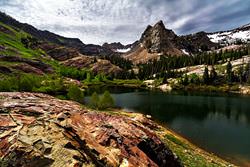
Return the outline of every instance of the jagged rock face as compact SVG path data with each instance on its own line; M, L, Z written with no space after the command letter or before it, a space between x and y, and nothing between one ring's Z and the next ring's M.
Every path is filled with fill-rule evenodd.
M109 43L104 43L102 46L106 48L110 49L114 51L117 51L119 49L128 49L133 47L138 41L134 42L133 44L123 45L123 44L119 42Z
M143 118L134 119L123 116L110 115L110 114L91 111L84 109L76 103L68 101L61 101L47 95L27 93L0 93L0 165L13 166L56 166L54 167L63 166L115 166L133 166L137 167L142 166L164 166L175 167L182 166L173 154L150 129L157 125L143 117Z
M160 21L153 26L149 25L144 32L141 37L141 38L138 43L135 43L135 44L130 52L123 55L123 57L124 57L131 60L132 61L136 64L141 63L145 63L150 60L154 59L158 59L161 55L175 55L179 56L184 54L181 50L181 49L185 49L177 45L177 40L178 42L179 38L172 30L166 29L166 28L162 21Z
M175 33L171 30L166 29L165 26L162 21L160 21L152 27L153 26L148 26L144 33L143 33L141 38L140 41L149 51L151 53L160 53L168 50L172 50L174 47L173 43L170 42L175 39L177 37Z
M125 45L124 45L119 42L115 43L117 42L113 43L109 43L111 44L107 43L104 43L102 46L106 48L108 48L112 50L123 49L127 49Z
M219 46L219 45L210 41L209 37L208 37L206 32L199 32L194 34L183 36L181 36L179 42L178 40L179 45L180 45L188 51L192 53L196 53L200 51L205 51L212 50Z
M183 36L178 36L171 30L166 28L162 21L160 21L153 26L148 26L142 35L137 45L133 45L132 51L123 55L124 57L129 59L136 63L144 63L152 59L158 59L161 55L165 56L169 55L174 56L180 56L186 54L194 54L199 52L204 51L210 50L217 47L218 44L211 42L207 35L205 32L201 32L194 34Z

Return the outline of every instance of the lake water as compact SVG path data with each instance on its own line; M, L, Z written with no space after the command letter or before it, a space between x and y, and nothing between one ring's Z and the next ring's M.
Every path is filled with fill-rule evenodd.
M115 91L112 94L115 100L116 105L130 111L139 112L145 114L152 115L153 119L172 129L186 138L193 143L206 150L214 153L222 157L227 160L243 165L243 163L250 164L250 97L248 96L211 94L179 93L166 93L154 91L146 91L124 90L122 91Z

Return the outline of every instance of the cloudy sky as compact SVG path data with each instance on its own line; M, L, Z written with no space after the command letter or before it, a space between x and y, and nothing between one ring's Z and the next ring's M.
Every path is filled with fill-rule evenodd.
M90 43L101 44L104 42L112 42L119 41L123 43L130 43L138 39L148 24L153 24L159 20L163 20L167 28L173 29L178 34L186 34L204 30L209 32L234 28L245 24L250 23L250 0L0 0L0 10L5 12L20 21L31 24L40 29L54 32L67 37L75 37L79 38L85 43Z

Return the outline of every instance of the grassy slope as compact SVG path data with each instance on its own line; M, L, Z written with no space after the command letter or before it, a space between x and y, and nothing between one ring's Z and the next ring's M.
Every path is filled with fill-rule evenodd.
M22 31L19 31L12 28L0 22L0 26L7 30L4 32L0 31L0 45L5 47L7 49L0 50L0 54L4 55L13 56L20 56L25 58L29 58L40 57L40 55L45 54L43 51L39 50L34 50L26 48L24 46L21 42L21 38L24 38L30 35Z

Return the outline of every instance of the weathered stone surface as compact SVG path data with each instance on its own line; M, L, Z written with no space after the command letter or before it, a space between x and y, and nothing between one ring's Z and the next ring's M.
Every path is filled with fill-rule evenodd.
M70 59L69 59L66 61L62 62L63 65L70 66L80 69L87 68L91 69L94 73L102 73L108 75L112 73L114 74L118 74L123 71L121 68L111 63L110 61L106 60L98 59L96 60L92 57L82 55L82 56L77 57Z
M31 73L41 75L45 74L44 73L43 71L28 64L24 63L23 64L19 64L12 66L12 68L22 71L26 73Z
M79 104L69 101L63 101L44 94L20 93L0 93L0 106L1 110L0 115L0 152L1 164L12 166L50 166L54 167L63 166L119 166L153 166L171 166L169 167L181 166L181 164L171 151L156 135L152 130L156 126L153 122L142 116L133 118L91 111L82 108Z
M16 56L4 56L0 55L0 61L15 62L25 63L33 67L34 68L39 69L39 70L44 72L47 73L52 73L54 72L53 68L49 65L39 60L32 60Z

